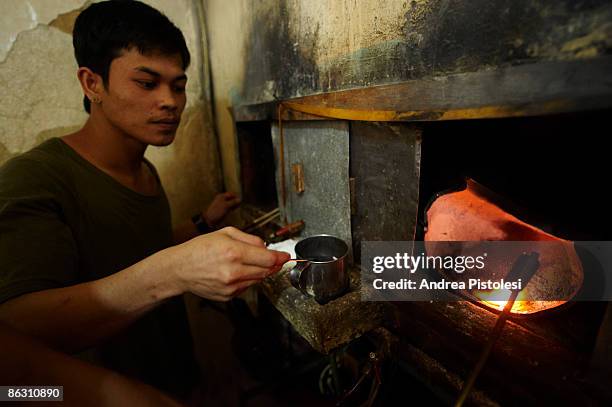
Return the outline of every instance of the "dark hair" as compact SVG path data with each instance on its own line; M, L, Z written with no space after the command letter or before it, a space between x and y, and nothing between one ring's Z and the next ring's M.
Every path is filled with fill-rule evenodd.
M73 31L73 44L76 59L79 67L87 67L102 77L104 85L108 86L108 76L112 60L120 56L123 50L135 48L142 54L149 54L157 52L166 55L181 54L183 70L187 68L190 62L190 54L187 48L182 32L163 14L157 10L145 4L135 0L111 0L92 4L82 12L76 19ZM90 113L90 100L85 96L84 105L86 111Z

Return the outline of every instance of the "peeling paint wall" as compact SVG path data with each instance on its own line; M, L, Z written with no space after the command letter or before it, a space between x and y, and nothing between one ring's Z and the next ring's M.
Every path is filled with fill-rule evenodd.
M330 91L382 84L460 72L470 72L538 61L589 58L612 53L612 3L605 0L458 0L263 0L255 2L247 0L202 0L205 4L218 128L221 145L226 183L237 189L239 181L236 159L235 134L228 108L242 104L251 104Z
M0 85L4 94L0 102L0 142L7 152L0 158L1 162L12 156L28 150L48 137L58 136L77 128L86 120L87 116L82 107L82 94L75 75L77 67L71 52L71 37L54 28L43 24L19 33L4 61L0 63Z
M82 93L76 77L77 64L74 59L71 33L74 22L80 11L91 2L83 0L2 0L0 4L0 83L2 94L0 101L0 164L13 156L26 151L48 138L63 135L80 128L88 117L82 106ZM207 56L201 34L201 4L195 0L144 0L149 4L163 12L182 30L192 56L192 63L187 72L189 79L187 90L188 102L176 140L169 148L149 148L147 155L157 167L169 197L175 222L183 221L207 204L222 187L218 151L212 121L207 70Z
M8 52L12 47L19 33L35 28L39 24L49 24L60 14L82 7L86 2L86 0L30 0L26 1L14 0L5 0L0 3L0 14L2 17L2 24L0 27L0 61L4 60Z

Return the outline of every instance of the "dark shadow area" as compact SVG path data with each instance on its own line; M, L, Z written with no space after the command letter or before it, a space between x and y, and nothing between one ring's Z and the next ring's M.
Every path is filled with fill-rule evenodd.
M242 201L263 210L268 211L277 207L277 195L275 179L275 163L270 122L266 121L254 121L237 123L237 133L242 189Z
M612 236L609 212L607 178L611 171L610 157L606 132L610 110L521 118L435 122L425 124L423 133L419 212L419 219L423 220L424 208L436 193L462 185L465 177L472 178L499 195L504 203L501 207L518 218L556 236L570 240L610 240Z

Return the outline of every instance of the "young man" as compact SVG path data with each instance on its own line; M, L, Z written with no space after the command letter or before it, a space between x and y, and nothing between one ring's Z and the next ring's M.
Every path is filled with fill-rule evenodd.
M185 103L186 70L190 57L181 32L160 12L139 2L114 0L90 5L77 19L73 33L75 54L79 67L77 74L85 96L85 108L91 114L83 128L75 133L48 141L5 164L0 170L0 321L55 348L74 353L94 347L96 359L105 366L141 380L177 395L185 395L190 385L194 363L181 294L188 292L214 300L226 300L275 271L289 258L288 254L268 250L259 238L230 227L197 237L196 224L188 222L173 234L167 200L154 167L143 156L148 145L163 146L172 143ZM234 203L232 195L221 195L201 219L194 219L201 230L205 223L217 223ZM184 240L195 237L174 247L175 239Z

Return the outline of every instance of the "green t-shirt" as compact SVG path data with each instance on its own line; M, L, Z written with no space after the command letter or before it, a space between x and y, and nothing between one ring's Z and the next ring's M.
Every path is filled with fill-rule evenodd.
M119 271L172 244L172 231L169 205L161 184L157 196L142 195L121 184L83 158L59 138L53 138L23 154L10 160L0 168L0 303L29 292L72 285L102 278ZM134 323L130 327L95 350L96 356L104 366L139 379L176 395L183 395L195 379L196 367L184 304L180 296L164 303ZM154 167L147 161L159 181Z

